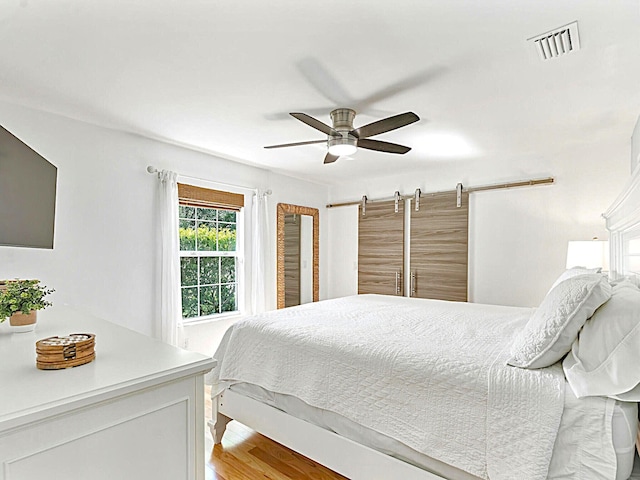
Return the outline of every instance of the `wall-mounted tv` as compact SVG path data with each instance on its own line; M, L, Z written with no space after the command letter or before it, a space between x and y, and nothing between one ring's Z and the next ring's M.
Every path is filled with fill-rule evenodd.
M0 126L0 246L12 246L53 249L54 240L55 209L56 199L57 168L11 133Z

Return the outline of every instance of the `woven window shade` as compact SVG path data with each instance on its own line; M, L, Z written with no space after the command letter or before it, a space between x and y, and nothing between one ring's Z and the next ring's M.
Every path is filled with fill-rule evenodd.
M178 183L178 188L179 204L198 207L221 208L233 210L240 210L244 205L244 195L228 192L205 188L184 184Z

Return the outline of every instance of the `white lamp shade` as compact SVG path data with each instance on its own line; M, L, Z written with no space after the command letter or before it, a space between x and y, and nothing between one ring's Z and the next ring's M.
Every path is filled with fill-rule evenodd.
M601 268L605 271L609 270L609 241L589 240L591 241L568 241L566 268L580 267L591 268Z

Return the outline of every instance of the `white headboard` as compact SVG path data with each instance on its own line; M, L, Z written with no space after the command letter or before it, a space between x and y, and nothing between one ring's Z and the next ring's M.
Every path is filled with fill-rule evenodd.
M636 280L640 278L640 168L636 167L629 182L616 200L603 215L606 221L606 227L610 233L610 278L615 280L625 276L629 276Z

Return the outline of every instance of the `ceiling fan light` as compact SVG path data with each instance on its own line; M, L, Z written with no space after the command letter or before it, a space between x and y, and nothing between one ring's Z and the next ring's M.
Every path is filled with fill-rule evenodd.
M340 144L329 147L329 153L336 156L342 156L354 154L358 148L356 146L347 144Z
M328 150L331 155L340 156L350 155L354 154L357 150L357 139L350 136L344 137L331 137L328 142Z

